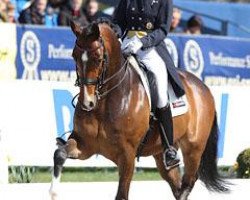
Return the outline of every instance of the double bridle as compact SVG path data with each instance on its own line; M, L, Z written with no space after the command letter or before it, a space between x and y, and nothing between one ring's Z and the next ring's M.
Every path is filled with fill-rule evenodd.
M95 94L97 98L97 100L100 100L107 96L109 93L119 87L123 81L124 81L127 69L128 64L128 60L126 60L121 68L115 73L109 77L107 79L106 76L108 68L108 54L106 49L105 46L103 38L100 36L98 40L101 44L101 45L94 49L90 50L82 48L77 42L76 40L75 45L76 50L80 52L82 54L87 51L88 52L94 52L101 48L103 48L104 53L103 54L103 58L101 59L102 65L102 71L100 75L96 78L92 78L80 77L77 72L77 65L76 68L76 73L77 77L75 82L75 86L82 87L85 85L95 85L96 87ZM112 80L119 77L122 73L123 71L123 75L122 78L119 78L119 82L117 83L113 86L109 88L105 88L104 86L105 86ZM72 101L72 103L75 99L75 98L80 94L76 95Z

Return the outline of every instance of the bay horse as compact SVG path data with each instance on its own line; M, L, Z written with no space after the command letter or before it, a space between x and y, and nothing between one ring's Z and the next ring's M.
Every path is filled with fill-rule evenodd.
M68 140L64 143L59 140L58 147L54 154L54 165L53 178L50 191L53 200L56 196L56 188L60 178L64 162L68 158L84 160L95 154L100 154L111 160L118 166L119 176L119 185L115 200L128 200L129 189L134 170L137 151L138 147L149 127L150 113L150 105L148 97L139 76L121 52L121 48L113 24L105 22L95 22L83 28L72 22L71 28L76 37L76 41L72 54L76 64L77 80L77 85L81 87L74 115L73 130ZM169 184L176 199L181 200L187 199L197 179L202 180L210 191L224 192L228 190L226 182L220 177L217 171L217 152L218 130L214 99L208 87L196 77L190 73L178 70L179 75L183 83L189 107L187 113L173 118L175 146L181 149L184 165L184 174L182 178L178 168L167 171L164 166L162 152L163 152L158 125L154 123L154 132L141 152L142 156L153 156L160 174ZM87 55L87 62L83 63L83 54Z

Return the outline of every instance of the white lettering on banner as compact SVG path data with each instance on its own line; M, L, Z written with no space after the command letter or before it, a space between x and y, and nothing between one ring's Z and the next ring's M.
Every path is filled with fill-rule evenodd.
M192 73L198 77L198 78L202 79L202 73L204 69L204 60L203 56L202 51L198 43L194 40L188 40L185 45L183 56L184 56L184 63L186 70Z
M70 71L62 70L42 70L40 71L41 79L41 80L52 81L68 81L72 82L76 80L76 72L74 70Z
M6 137L6 145L8 149L8 155L11 165L27 165L50 166L53 164L53 153L56 147L56 143L55 138L62 135L66 131L72 128L73 122L74 109L71 104L72 97L78 93L78 88L74 87L72 83L64 82L32 81L0 81L0 97L12 97L10 98L1 98L0 105L0 129ZM218 149L219 149L219 165L233 165L239 153L246 148L249 148L250 138L248 131L250 128L249 119L250 107L248 106L250 101L250 87L210 87L214 96L216 104L216 109L218 114L219 126L221 131ZM67 160L66 166L114 166L111 161L106 160L102 156L94 157L85 161L81 161ZM154 167L155 163L151 156L148 158L143 158L136 165L142 167ZM5 106L7 105L16 105L14 106Z
M234 86L250 86L250 79L244 78L240 79L240 77L239 75L235 77L213 76L206 76L204 79L205 84L211 86L223 86L227 85Z
M21 41L20 47L21 57L22 62L24 66L24 71L22 77L22 79L35 79L35 80L39 79L37 68L39 64L41 57L41 50L40 43L35 33L31 31L26 31L23 35Z
M170 55L174 62L176 68L177 66L178 68L178 58L179 60L178 55L178 53L177 48L175 44L171 39L167 38L164 40L164 41L166 45L167 49L170 54Z
M213 65L225 67L240 68L250 68L250 55L248 55L244 58L234 57L224 56L222 52L221 52L216 55L216 53L210 51L209 54L210 64Z
M48 47L48 58L53 59L72 59L72 53L73 49L68 49L64 46L66 45L61 44L58 48L53 45L54 44L49 44Z

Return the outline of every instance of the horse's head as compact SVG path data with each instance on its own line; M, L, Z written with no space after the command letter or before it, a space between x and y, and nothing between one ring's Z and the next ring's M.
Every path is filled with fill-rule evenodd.
M73 52L73 57L76 63L76 70L77 76L76 85L80 86L83 90L82 105L83 109L89 111L93 109L96 105L97 101L97 97L96 92L98 91L98 87L101 87L104 78L108 60L107 53L105 48L103 39L100 33L100 30L98 24L94 23L82 29L81 30L80 26L72 22L71 24L71 28L77 38Z
M73 32L77 37L74 48L73 53L73 57L76 63L77 77L76 85L81 87L80 97L79 97L82 104L82 109L89 111L94 109L100 96L102 96L100 93L100 89L109 82L110 77L115 73L117 66L119 69L121 62L121 55L120 44L113 26L102 21L97 23L93 23L83 29L78 25L73 22L71 24L71 28Z

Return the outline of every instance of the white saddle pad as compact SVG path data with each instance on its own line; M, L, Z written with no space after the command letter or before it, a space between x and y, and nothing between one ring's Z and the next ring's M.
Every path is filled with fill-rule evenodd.
M184 114L188 111L188 104L187 100L186 95L183 96L179 98L177 98L175 94L171 85L172 84L168 84L168 91L170 102L172 114L173 117L178 116ZM139 75L142 82L146 91L146 93L148 97L150 107L151 109L151 101L150 90L148 81L144 72L140 67L138 63L134 57L133 56L129 56L128 59L130 63L138 74Z

